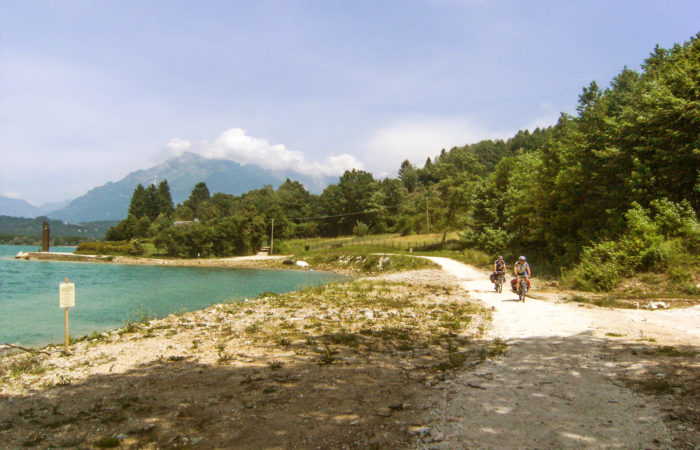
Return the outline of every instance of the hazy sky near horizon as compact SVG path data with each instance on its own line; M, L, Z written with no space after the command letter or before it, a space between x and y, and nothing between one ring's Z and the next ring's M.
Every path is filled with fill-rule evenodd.
M507 138L520 129L553 125L562 111L573 115L581 89L595 79L603 88L626 66L636 70L657 44L667 48L700 32L700 1L599 0L579 1L416 0L202 1L0 0L0 195L22 198L34 204L79 197L95 186L120 179L135 170L148 168L185 151L278 169L290 168L306 173L341 174L346 168L362 168L379 176L395 174L404 158L419 166L443 149L491 138Z

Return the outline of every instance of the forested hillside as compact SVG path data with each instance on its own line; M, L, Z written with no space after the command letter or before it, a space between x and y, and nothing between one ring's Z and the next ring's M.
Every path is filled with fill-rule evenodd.
M52 220L45 217L30 219L6 216L0 216L0 244L27 245L35 245L41 242L44 221L48 222L50 227L51 245L73 245L86 240L103 238L107 230L117 222L113 221L89 222L81 225L67 224L58 220Z
M107 235L109 239L122 240L148 237L170 254L182 256L243 254L254 250L266 238L272 218L275 222L275 235L281 238L342 235L367 230L371 233L396 232L403 234L455 230L461 231L460 247L481 249L489 253L526 254L544 266L572 267L572 284L591 289L609 289L614 280L635 271L669 270L692 291L694 272L683 272L683 267L697 267L700 242L697 214L700 203L700 33L684 44L668 49L655 48L638 72L625 67L604 90L595 81L583 89L575 115L563 114L553 128L521 131L507 141L486 141L445 150L419 167L408 160L399 167L398 178L376 179L368 172L351 170L317 196L309 193L301 184L287 180L276 190L271 187L250 191L242 195L211 194L203 182L194 189L189 199L174 208L171 203L146 211L139 207L142 191L133 197L129 217ZM152 206L158 188L150 186ZM173 220L194 222L174 225Z

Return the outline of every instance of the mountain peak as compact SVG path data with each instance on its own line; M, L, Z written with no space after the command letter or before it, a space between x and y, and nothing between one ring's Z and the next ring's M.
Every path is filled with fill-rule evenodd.
M72 201L67 207L51 212L48 217L60 219L73 223L103 220L120 220L126 217L132 193L138 184L145 186L158 183L164 179L168 181L173 201L178 204L188 198L194 186L200 182L205 182L212 193L218 192L237 195L269 185L276 188L288 178L302 182L311 192L319 192L332 180L328 179L319 180L296 173L271 171L255 165L242 165L233 161L221 159L208 159L191 152L186 152L181 155L170 159L159 165L143 170L132 172L120 181L108 183L90 190L87 194Z
M167 160L166 163L174 162L185 163L198 162L207 159L195 153L189 152L184 152L183 154L174 157Z

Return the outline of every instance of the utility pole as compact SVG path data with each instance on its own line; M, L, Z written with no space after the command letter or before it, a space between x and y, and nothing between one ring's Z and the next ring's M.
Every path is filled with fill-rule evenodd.
M429 215L428 202L428 198L426 195L426 216L427 226L427 230L428 236L430 233L430 224Z
M274 240L273 242L274 236L274 217L272 220L271 229L270 248L270 255L274 254L273 253L273 246Z

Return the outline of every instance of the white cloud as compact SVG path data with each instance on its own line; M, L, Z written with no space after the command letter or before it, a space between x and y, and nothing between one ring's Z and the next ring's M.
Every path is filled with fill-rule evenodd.
M406 159L420 167L428 157L432 158L439 154L441 150L473 143L486 139L505 138L510 135L506 132L498 132L485 129L472 120L464 118L449 118L424 117L399 121L375 131L369 138L366 145L368 153L365 158L373 169L378 172L387 171L391 174L396 174L402 161Z
M289 169L311 176L337 176L352 168L362 169L363 164L353 156L348 154L327 157L321 162L308 161L302 152L288 149L282 144L271 144L265 139L249 136L246 131L240 128L232 128L225 131L212 143L204 143L194 147L191 142L177 138L170 141L167 147L174 151L182 151L190 150L207 158L229 159L242 164L255 164L267 169L276 170L285 170ZM185 143L189 146L184 150Z
M174 154L179 156L192 148L192 144L190 141L179 138L173 138L166 144L166 148L170 150Z
M16 199L20 199L22 198L20 194L16 192L3 192L2 196L9 198Z

